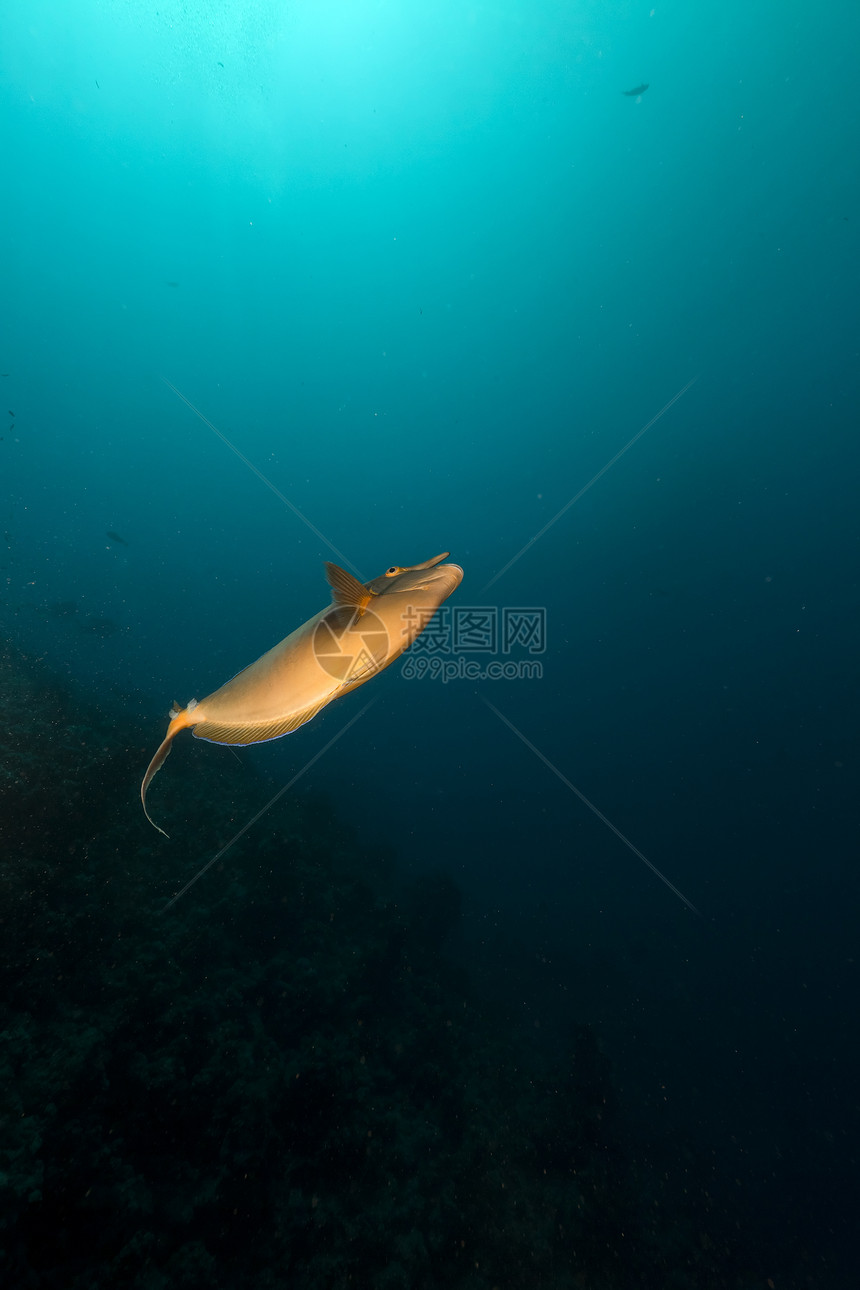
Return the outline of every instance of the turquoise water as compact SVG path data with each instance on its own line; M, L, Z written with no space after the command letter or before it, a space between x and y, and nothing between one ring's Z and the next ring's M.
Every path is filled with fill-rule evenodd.
M147 723L154 753L172 701L204 697L328 602L323 562L349 563L365 580L447 550L465 572L437 638L288 738L240 754L275 784L286 782L374 696L377 702L306 774L370 847L391 848L404 881L442 867L463 894L462 953L512 1032L537 1045L574 1022L599 1030L633 1139L678 1178L733 1231L738 1177L746 1227L709 1282L829 1286L851 1282L845 1172L858 1127L856 1041L844 1021L856 1008L856 784L858 139L857 5L560 3L111 3L8 0L0 19L3 141L0 621L8 638L128 723ZM194 850L203 775L231 753L204 743L169 762L151 791L174 845L178 887L208 858ZM130 854L157 846L127 784ZM231 856L238 871L273 821L264 817ZM471 611L491 635L454 638ZM510 627L527 610L536 637Z

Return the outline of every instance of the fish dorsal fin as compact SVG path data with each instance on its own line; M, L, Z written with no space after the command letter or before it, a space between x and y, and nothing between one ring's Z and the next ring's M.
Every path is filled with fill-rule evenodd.
M350 606L358 610L359 615L363 614L373 594L349 572L330 562L326 562L325 566L327 579L332 589L334 602L340 605Z

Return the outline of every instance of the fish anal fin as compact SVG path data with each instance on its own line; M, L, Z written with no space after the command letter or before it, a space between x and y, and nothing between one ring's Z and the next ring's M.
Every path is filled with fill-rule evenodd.
M330 701L328 695L325 700L293 713L286 717L265 722L229 725L216 722L201 721L193 730L194 737L216 743L234 745L247 745L272 740L291 733L312 719Z

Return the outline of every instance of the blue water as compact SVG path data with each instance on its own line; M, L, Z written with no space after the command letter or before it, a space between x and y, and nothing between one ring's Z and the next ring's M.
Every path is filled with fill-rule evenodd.
M858 1126L856 1013L857 829L858 126L856 5L559 3L207 3L9 0L0 17L3 158L0 503L3 631L32 656L151 729L154 753L172 701L205 696L327 603L323 564L342 552L365 580L447 550L466 573L443 624L472 607L498 626L511 610L540 610L541 647L457 649L450 634L437 658L539 664L539 675L493 680L404 673L401 662L292 736L241 755L284 783L373 696L377 701L304 778L332 795L368 845L392 847L402 876L443 867L464 894L463 955L480 959L484 988L528 1046L575 1020L598 1028L634 1138L716 1208L742 1202L748 1284L853 1285L850 1233ZM190 775L227 751L202 744L193 762L174 757L159 777ZM171 819L186 880L196 820ZM131 847L155 845L142 816ZM645 866L626 838L698 912Z

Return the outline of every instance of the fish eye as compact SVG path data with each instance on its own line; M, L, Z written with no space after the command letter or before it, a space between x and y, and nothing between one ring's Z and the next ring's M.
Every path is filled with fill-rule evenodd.
M395 575L400 571L397 566L391 566L386 572L386 576L390 576Z

